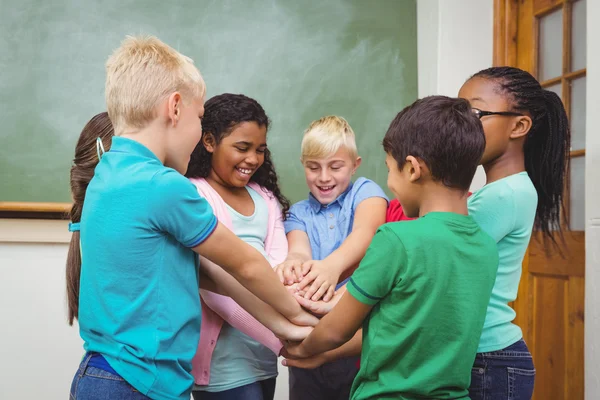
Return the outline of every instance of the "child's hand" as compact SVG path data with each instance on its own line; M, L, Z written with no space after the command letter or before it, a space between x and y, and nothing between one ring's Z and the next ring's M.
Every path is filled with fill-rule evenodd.
M319 319L305 310L301 309L300 313L298 314L294 317L290 319L290 322L298 326L305 326L312 327L316 326L319 321Z
M283 366L290 367L295 367L305 369L314 369L326 363L328 359L325 353L320 354L316 355L306 358L298 359L287 358L281 361Z
M299 293L294 295L294 296L300 305L311 312L316 315L323 316L330 312L340 299L346 291L346 285L337 290L331 300L327 302L325 301L313 301L305 298L301 295Z
M305 350L304 345L303 347L303 342L284 342L284 348L281 353L282 357L293 359L300 359L305 358L309 356Z
M277 274L281 282L285 285L292 285L301 281L304 275L302 273L302 262L299 260L287 260L275 267L275 271Z
M323 298L323 300L327 302L333 297L336 285L337 285L340 275L335 269L327 265L322 261L311 260L303 263L302 266L302 275L304 276L300 282L297 289L306 291L304 297L313 301L317 301Z
M302 341L311 333L314 328L311 326L298 326L293 324L289 324L291 325L287 327L280 332L275 334L280 340L285 341Z
M291 285L285 285L286 291L287 289L289 293L293 295L299 294L298 285L299 284L295 283Z

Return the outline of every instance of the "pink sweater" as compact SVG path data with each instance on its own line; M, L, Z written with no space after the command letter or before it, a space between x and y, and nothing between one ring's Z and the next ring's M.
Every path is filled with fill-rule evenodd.
M202 309L202 320L200 338L197 352L192 362L193 368L192 373L197 385L208 385L210 380L210 368L212 355L224 320L235 328L272 350L277 356L281 352L282 342L268 329L255 319L232 299L206 290L200 290ZM265 249L270 263L274 266L284 261L287 255L288 246L283 225L281 209L277 200L272 193L252 182L248 185L264 198L267 204L269 212L267 235L265 241ZM219 221L233 231L231 218L225 203L219 194L202 178L194 178L190 181L196 186L200 195L207 199Z

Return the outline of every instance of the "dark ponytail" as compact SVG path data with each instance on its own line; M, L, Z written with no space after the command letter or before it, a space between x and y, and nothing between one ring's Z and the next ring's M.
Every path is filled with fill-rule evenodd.
M72 223L80 223L86 191L89 183L93 177L95 168L99 161L95 142L100 138L106 151L110 148L114 134L113 128L107 113L103 112L93 117L83 129L77 143L72 167L70 173L70 184L73 203L69 216ZM68 321L71 326L78 316L79 296L81 265L80 240L80 232L75 230L72 234L67 257L66 270L66 282L68 306Z
M557 235L562 241L564 225L563 221L567 221L563 206L565 182L569 165L571 137L568 118L561 99L553 92L542 88L537 80L528 72L512 67L494 67L479 72L473 76L492 80L498 84L500 91L508 97L514 111L526 113L532 118L532 125L524 143L525 168L537 191L538 199L534 229L542 232L545 246L548 251L551 246L558 248ZM561 219L561 208L564 212Z

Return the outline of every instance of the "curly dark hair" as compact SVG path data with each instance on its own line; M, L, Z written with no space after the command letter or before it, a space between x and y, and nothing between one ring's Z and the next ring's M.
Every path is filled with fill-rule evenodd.
M237 125L243 122L256 122L259 126L263 126L268 130L270 121L263 108L256 100L240 94L225 93L211 98L204 104L205 112L202 122L204 134L211 134L218 145L224 137L228 136ZM264 162L249 179L272 192L282 206L283 218L285 219L291 203L282 193L278 184L278 178L268 147L264 154ZM190 178L205 178L210 174L212 153L208 152L201 140L192 153L186 176Z
M473 77L488 79L496 83L500 92L508 98L513 110L528 113L532 120L532 125L524 143L525 168L537 191L538 199L534 228L542 232L547 252L551 244L558 249L556 234L562 239L564 226L561 220L561 212L564 196L565 183L569 167L571 134L567 115L560 97L553 92L542 88L538 81L528 72L512 67L492 67L476 73Z

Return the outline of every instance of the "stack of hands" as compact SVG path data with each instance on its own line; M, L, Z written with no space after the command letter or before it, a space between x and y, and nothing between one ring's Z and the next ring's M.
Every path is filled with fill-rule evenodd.
M299 260L289 260L277 266L275 270L280 280L303 308L319 318L329 313L338 302L346 290L345 286L335 290L337 284L340 277L334 268L330 268L322 261L311 260L303 262ZM283 361L283 365L305 368L315 368L327 361L324 354L317 355L308 357L304 352L301 343L310 333L319 319L307 320L298 329L280 338L285 346L281 354L287 359Z

